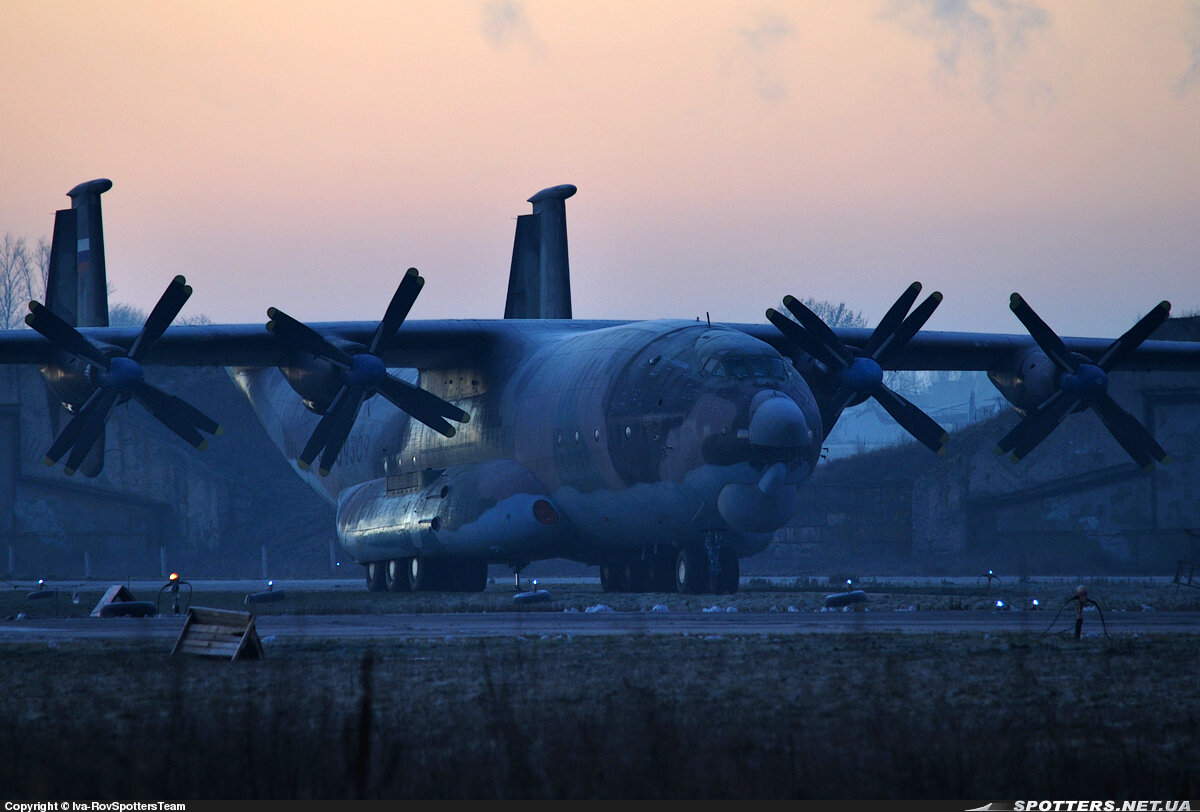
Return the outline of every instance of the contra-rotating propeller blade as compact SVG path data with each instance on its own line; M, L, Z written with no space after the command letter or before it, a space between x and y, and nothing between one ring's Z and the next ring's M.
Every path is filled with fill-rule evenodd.
M336 393L298 458L298 466L306 471L320 455L318 472L322 477L328 475L349 435L362 403L376 394L380 394L415 419L446 437L454 436L456 430L449 420L465 423L470 419L469 413L437 396L389 374L380 357L406 318L425 283L415 268L410 268L402 279L368 345L357 351L343 349L310 327L274 308L268 309L267 329L285 343L332 364L338 376L338 388Z
M50 341L56 347L90 364L97 372L89 372L88 377L95 389L55 439L45 458L46 465L54 465L66 454L66 472L73 475L101 436L114 406L131 398L138 400L158 421L193 446L203 449L207 445L200 432L217 435L223 431L216 422L180 398L164 393L145 383L142 362L178 314L193 291L182 276L176 276L155 305L127 354L117 351L109 354L94 344L75 328L38 302L30 302L26 323Z
M31 301L28 305L30 312L25 318L26 324L49 340L56 347L106 370L109 368L111 359L89 341L73 327L39 302Z
M794 316L793 320L773 309L766 310L766 317L787 337L827 367L835 378L834 392L822 410L830 425L846 407L871 396L907 431L917 440L939 454L944 453L949 434L930 417L884 384L882 365L923 327L941 301L943 296L936 291L910 313L911 308L921 290L921 284L915 281L902 294L883 317L861 350L848 347L818 315L792 296L784 296L783 305Z
M1112 435L1140 467L1148 471L1156 461L1163 465L1169 462L1169 456L1140 422L1117 404L1107 392L1109 372L1132 354L1169 317L1170 305L1166 300L1158 304L1120 337L1111 343L1095 362L1070 352L1059 336L1041 319L1017 292L1010 297L1010 308L1027 329L1037 345L1053 363L1057 372L1056 389L1052 395L1028 414L997 444L996 451L1000 454L1010 453L1014 462L1025 457L1065 419L1067 415L1081 406L1091 408Z

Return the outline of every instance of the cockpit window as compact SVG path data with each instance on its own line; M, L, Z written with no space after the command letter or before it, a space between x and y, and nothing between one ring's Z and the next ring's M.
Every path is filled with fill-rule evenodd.
M727 376L740 379L750 377L766 377L776 379L783 379L786 375L786 368L782 359L776 357L754 356L736 356L730 355L723 358L709 357L702 366L703 371L714 376Z
M695 344L701 375L737 379L753 378L782 380L793 374L798 374L788 361L770 347L742 332L726 328L715 327L708 329L703 329Z

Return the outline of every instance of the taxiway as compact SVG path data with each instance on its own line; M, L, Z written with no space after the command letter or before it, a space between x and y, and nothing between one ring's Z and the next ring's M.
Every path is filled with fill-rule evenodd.
M811 612L576 612L514 612L494 613L432 613L372 615L267 615L255 618L257 634L265 641L374 639L399 642L407 640L531 636L535 637L668 634L702 636L888 633L923 634L952 633L998 634L1002 633L1063 634L1073 629L1073 618L1048 612L1014 611ZM182 628L184 616L163 615L147 618L73 618L0 621L0 642L58 642L89 639L176 639ZM1088 617L1084 635L1200 634L1200 612L1111 612L1103 623L1095 616Z

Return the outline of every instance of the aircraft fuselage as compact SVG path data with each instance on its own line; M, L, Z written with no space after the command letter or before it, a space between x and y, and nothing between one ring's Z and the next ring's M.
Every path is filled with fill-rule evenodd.
M627 323L593 330L556 330L543 324L513 329L522 351L497 353L495 362L480 367L421 373L419 384L470 413L471 420L446 439L379 398L368 400L329 477L300 472L312 486L339 505L338 533L345 551L360 562L406 559L414 556L483 558L493 563L519 564L539 558L560 557L592 563L638 556L651 547L679 548L715 533L741 557L759 552L795 510L797 486L812 472L823 436L819 411L810 388L791 363L768 345L739 331L685 320ZM274 368L233 371L284 455L294 460L318 417L304 410L280 372Z

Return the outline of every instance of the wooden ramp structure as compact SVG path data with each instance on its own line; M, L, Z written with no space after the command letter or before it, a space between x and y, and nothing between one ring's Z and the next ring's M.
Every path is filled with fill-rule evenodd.
M263 659L264 650L255 628L254 616L250 613L201 607L193 607L188 610L183 628L171 652L171 657L178 653L223 658L228 660L249 659Z

